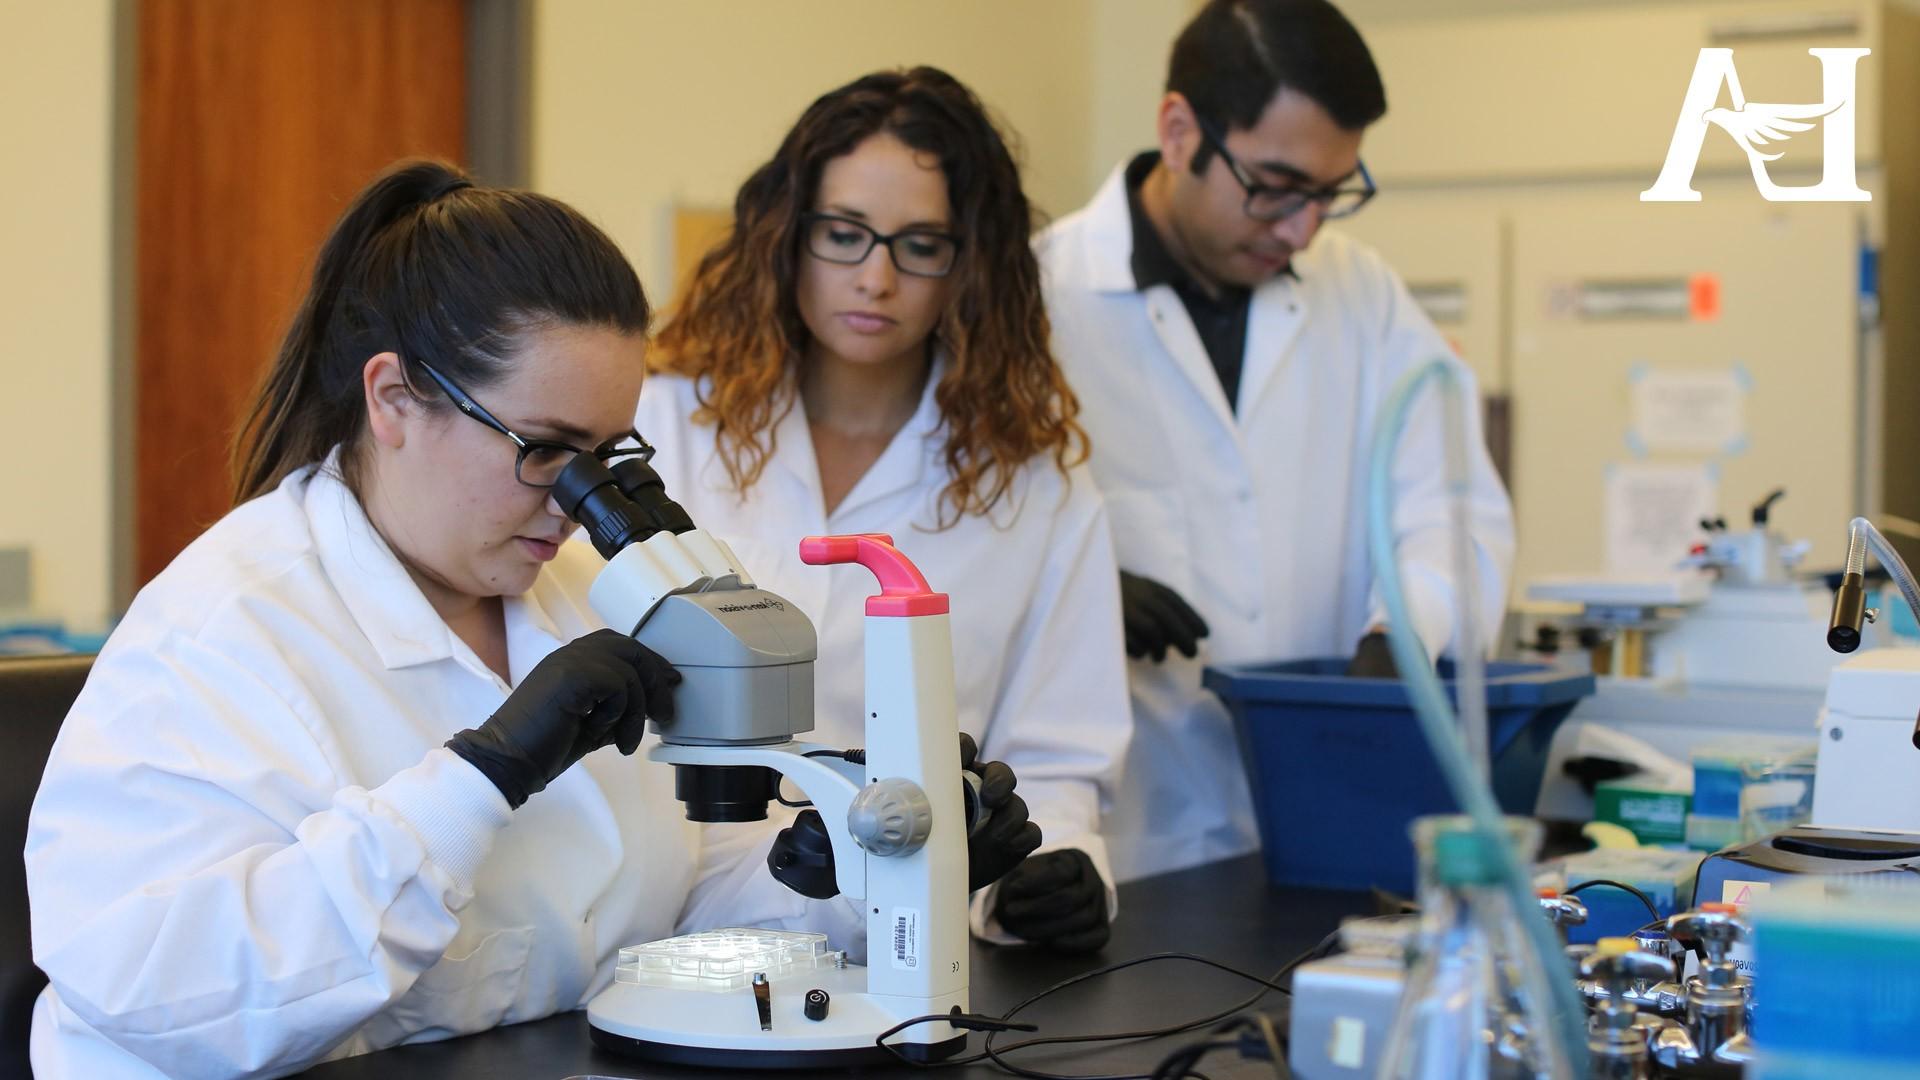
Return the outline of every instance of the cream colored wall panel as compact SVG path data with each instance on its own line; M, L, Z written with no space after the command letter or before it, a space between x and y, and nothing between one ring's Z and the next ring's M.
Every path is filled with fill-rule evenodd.
M1856 344L1859 208L1832 204L1768 204L1731 190L1697 205L1564 201L1551 211L1523 209L1514 213L1514 486L1520 543L1517 582L1543 574L1592 572L1604 565L1604 483L1609 463L1713 461L1719 468L1720 510L1732 523L1772 487L1789 489L1774 526L1814 542L1810 565L1837 565L1843 556L1845 523L1856 510L1858 358ZM1737 364L1752 376L1744 406L1747 447L1736 453L1634 453L1629 444L1631 377L1637 365L1656 370L1725 370ZM1682 279L1702 273L1715 275L1720 285L1720 314L1710 321L1645 318L1589 319L1568 313L1564 299L1583 282Z
M1502 293L1502 214L1495 205L1463 209L1444 195L1380 195L1362 213L1334 225L1376 248L1396 270L1434 316L1436 325L1474 371L1484 395L1505 393L1501 335L1505 316Z
M1868 0L1842 0L1823 4L1762 2L1696 3L1454 18L1383 19L1363 27L1388 87L1389 113L1370 134L1366 154L1377 176L1392 182L1590 175L1643 175L1646 187L1660 171L1699 49L1724 43L1731 48L1744 93L1751 102L1815 102L1821 97L1820 64L1805 51L1811 46L1872 46L1879 36L1880 8ZM1871 55L1859 67L1857 128L1859 160L1878 158L1879 72ZM1714 128L1703 146L1701 171L1747 171L1747 160L1729 136ZM1783 184L1790 166L1819 167L1819 130L1805 133L1779 165ZM1789 33L1806 15L1851 17L1858 33Z
M1084 185L1089 195L1115 166L1132 154L1155 146L1157 110L1164 91L1168 57L1175 39L1200 6L1195 0L1095 0L1091 6L1092 72L1089 161Z
M111 438L112 262L111 252L114 43L112 0L75 0L63 3L9 3L0 45L0 138L11 164L0 175L0 431L5 431L8 459L0 469L0 549L23 545L31 550L33 605L44 613L87 625L109 614L113 528Z
M728 207L740 183L767 158L806 106L820 94L873 70L924 63L941 66L973 88L1020 137L1027 193L1043 211L1057 216L1076 208L1090 193L1094 51L1089 0L970 0L966 3L897 3L892 0L817 0L803 5L771 2L685 3L675 0L540 0L535 9L531 171L534 185L581 208L607 228L637 265L650 294L664 302L671 286L672 222L676 207ZM1157 86L1167 44L1158 58L1138 57L1140 80ZM1106 33L1126 39L1125 29L1109 25Z

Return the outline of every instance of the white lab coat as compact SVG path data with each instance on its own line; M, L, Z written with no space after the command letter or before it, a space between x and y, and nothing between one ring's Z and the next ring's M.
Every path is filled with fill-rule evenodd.
M674 799L669 769L607 748L589 755L515 812L479 772L442 747L445 739L495 712L510 689L447 629L340 481L310 468L224 517L141 592L105 647L59 735L31 814L26 850L35 960L52 981L35 1006L31 1052L39 1077L271 1076L400 1043L445 1038L576 1008L609 983L618 949L689 928L753 922L824 929L849 942L862 921L845 903L809 903L771 880L763 864L770 832L747 825L704 839ZM599 561L589 546L566 545L527 594L504 602L513 683L560 644L600 626L583 597Z
M1166 583L1194 606L1212 629L1197 660L1137 661L1129 665L1137 728L1108 837L1121 880L1247 852L1259 843L1235 733L1220 702L1200 687L1201 669L1208 663L1348 656L1370 624L1385 621L1366 547L1366 468L1376 411L1399 375L1451 350L1378 254L1331 228L1293 259L1299 280L1283 275L1257 289L1251 305L1236 416L1183 304L1169 285L1137 292L1130 264L1133 237L1122 168L1115 170L1088 206L1059 221L1037 240L1057 354L1083 406L1096 479L1107 502L1120 567ZM1397 547L1418 632L1431 656L1443 653L1451 638L1456 602L1436 396L1428 393L1404 437L1395 467ZM1473 604L1482 643L1498 625L1514 548L1510 504L1485 452L1477 409L1472 411L1471 522L1479 588Z
M691 380L654 375L644 385L635 427L660 450L653 462L668 490L704 529L728 541L758 584L799 605L818 629L815 742L864 746L864 599L878 590L870 572L858 566L814 567L799 562L798 541L809 534L888 533L937 591L949 594L960 729L975 736L984 758L1007 762L1018 775L1018 789L1044 834L1044 850L1073 846L1087 851L1109 885L1109 912L1118 910L1100 826L1131 731L1119 623L1117 575L1101 499L1084 466L1065 479L1049 460L1032 462L988 520L972 514L937 532L935 503L948 481L938 407L933 395L941 369L936 367L914 415L829 516L804 410L797 402L772 429L774 449L758 482L742 498L715 452L714 427L691 420L698 405ZM992 888L973 895L972 929L989 940L1012 941L989 919Z

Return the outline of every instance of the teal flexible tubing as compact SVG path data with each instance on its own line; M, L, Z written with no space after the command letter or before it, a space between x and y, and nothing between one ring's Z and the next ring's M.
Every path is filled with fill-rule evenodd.
M1534 973L1524 986L1530 996L1543 992L1553 1023L1553 1035L1564 1052L1548 1057L1566 1062L1571 1069L1564 1080L1592 1075L1587 1046L1585 1009L1576 989L1575 977L1549 921L1538 913L1538 903L1524 867L1508 842L1500 811L1488 781L1474 766L1442 684L1413 627L1394 543L1392 465L1396 448L1418 394L1430 380L1440 380L1442 389L1464 399L1466 390L1448 359L1434 359L1406 373L1394 386L1382 406L1374 432L1369 460L1368 541L1377 583L1389 616L1388 640L1423 733L1432 748L1451 793L1481 833L1495 841L1502 877L1520 924L1526 928L1535 963L1522 966ZM1468 427L1459 421L1464 409L1448 409L1445 433L1451 448L1467 439ZM1466 499L1467 477L1449 474L1447 486L1452 499ZM1449 473L1463 472L1471 454L1448 452ZM1455 536L1455 545L1472 543L1470 537ZM1475 598L1461 594L1459 603L1472 605Z

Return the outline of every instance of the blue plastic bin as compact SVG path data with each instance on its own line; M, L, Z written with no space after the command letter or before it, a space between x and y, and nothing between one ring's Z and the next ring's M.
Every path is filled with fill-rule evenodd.
M1374 886L1410 894L1416 877L1416 861L1407 827L1414 816L1458 810L1415 718L1405 687L1396 680L1345 678L1346 658L1208 667L1203 683L1223 700L1234 718L1255 804L1269 878L1275 883L1357 889ZM1542 664L1495 662L1487 664L1488 726L1493 785L1499 803L1506 812L1532 814L1554 731L1578 702L1595 690L1593 675L1568 673ZM1450 697L1454 691L1450 662L1439 666Z

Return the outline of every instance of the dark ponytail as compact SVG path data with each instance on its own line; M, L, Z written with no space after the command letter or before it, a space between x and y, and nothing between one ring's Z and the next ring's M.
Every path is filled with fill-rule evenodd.
M637 276L610 238L571 207L531 192L481 187L453 166L436 161L401 162L372 183L349 207L318 252L311 284L234 440L232 462L235 505L271 490L296 468L322 461L335 446L343 447L341 466L348 484L357 488L357 447L366 422L361 375L367 359L384 350L399 353L413 386L425 386L440 400L431 380L413 379L411 365L423 358L467 390L488 386L504 375L527 331L549 325L602 327L629 334L645 333L651 313Z

